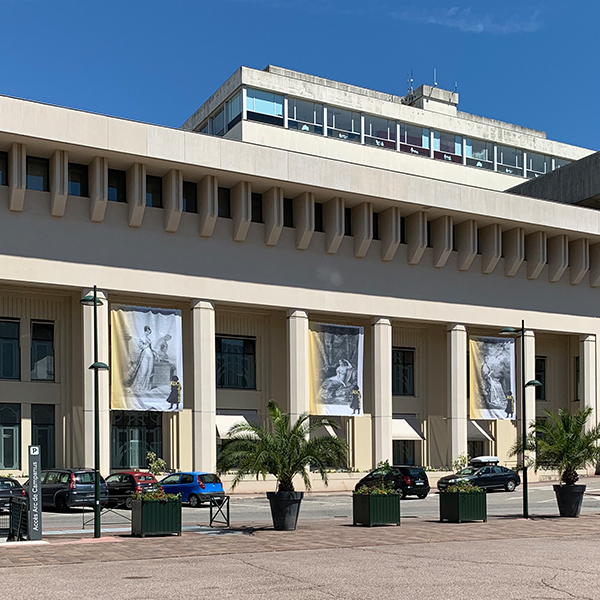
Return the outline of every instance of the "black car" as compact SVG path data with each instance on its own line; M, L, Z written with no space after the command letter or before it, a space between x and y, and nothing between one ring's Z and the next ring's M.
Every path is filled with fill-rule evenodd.
M428 494L430 490L428 478L425 471L422 467L410 466L393 466L388 469L375 469L357 483L355 487L355 491L364 485L371 487L377 486L382 482L385 484L391 484L401 498L411 495L415 495L421 499L425 498Z
M81 506L93 506L95 493L94 484L94 471L89 469L54 469L41 472L42 506L55 508L60 511L65 511L72 507ZM100 497L101 505L105 505L108 501L108 491L104 479L100 476ZM29 481L24 486L28 487Z
M494 465L480 466L476 464L472 465L463 469L459 472L455 474L446 476L440 479L437 484L438 490L444 490L450 485L463 481L467 481L476 486L485 489L503 489L512 493L520 483L520 478L517 472L502 466Z
M0 476L0 509L8 509L9 507L11 498L17 498L26 497L26 492L19 482L13 478Z
M155 489L162 489L155 477L151 473L135 471L124 471L110 475L106 479L106 484L109 494L109 506L132 508L132 494L148 491Z

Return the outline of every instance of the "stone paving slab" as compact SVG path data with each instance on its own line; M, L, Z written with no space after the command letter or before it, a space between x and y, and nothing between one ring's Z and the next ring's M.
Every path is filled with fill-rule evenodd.
M180 536L134 538L128 535L93 538L91 532L85 535L49 536L44 539L50 543L42 545L21 545L0 547L0 569L8 567L38 566L160 559L165 557L176 558L328 549L335 548L360 548L469 541L590 536L600 536L600 514L587 514L577 519L563 519L555 517L538 517L528 520L509 518L491 518L485 523L481 522L454 524L422 519L406 520L399 526L388 526L368 528L353 526L351 520L343 519L312 521L300 521L296 532L276 532L267 524L223 530L221 535L202 535L187 531ZM238 535L226 535L230 532Z

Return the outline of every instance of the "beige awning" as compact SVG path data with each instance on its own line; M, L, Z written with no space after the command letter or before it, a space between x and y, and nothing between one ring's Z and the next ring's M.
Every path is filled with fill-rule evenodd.
M243 423L247 425L248 423L247 419L243 416L239 415L216 415L216 425L219 437L222 439L226 439L229 437L228 433L232 426L239 423Z
M490 432L488 431L486 426L480 424L474 420L469 420L467 426L467 437L468 441L494 441L494 439Z
M402 418L394 417L392 420L392 440L412 440L421 441L425 439L417 419L416 417L404 416Z

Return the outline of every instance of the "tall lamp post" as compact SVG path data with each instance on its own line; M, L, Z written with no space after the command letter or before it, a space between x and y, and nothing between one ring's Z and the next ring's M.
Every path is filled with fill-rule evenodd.
M94 371L94 481L94 538L101 538L101 517L100 494L100 449L99 432L100 428L99 417L99 371L105 371L109 370L108 365L98 360L98 330L97 307L103 305L103 301L97 297L97 287L95 284L93 290L93 295L87 295L79 300L80 304L87 306L93 306L94 355L94 363L88 368Z
M526 391L528 387L538 387L542 386L541 382L534 379L526 382L525 376L526 374L525 363L525 323L523 319L520 330L510 327L506 327L500 330L500 335L515 335L520 333L521 339L521 360L522 402L521 409L522 429L523 451L523 518L528 520L529 516L528 491L528 471L525 456L525 452L527 444Z

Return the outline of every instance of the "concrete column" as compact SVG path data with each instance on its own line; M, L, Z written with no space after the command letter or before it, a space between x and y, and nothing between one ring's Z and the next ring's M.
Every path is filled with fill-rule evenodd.
M377 317L372 320L372 377L373 411L372 417L373 427L373 449L374 467L380 462L388 460L392 464L393 457L392 446L392 327L390 319Z
M530 330L525 330L525 382L535 379L535 333ZM521 435L522 429L522 400L523 388L521 358L521 345L522 341L518 338L516 344L517 398L516 414L517 418L518 435ZM536 415L536 410L535 387L527 387L525 396L527 425L529 433L529 426L535 421Z
M183 210L183 171L172 168L163 178L162 185L164 208L164 226L166 232L176 232L178 228Z
M233 230L233 240L241 242L245 240L250 226L252 214L251 195L251 182L241 181L231 189L231 211Z
M492 224L485 227L480 230L480 235L482 262L482 272L485 274L491 274L502 256L502 230L500 224Z
M401 214L398 207L391 207L379 213L379 229L381 241L381 259L384 261L391 261L394 257L399 245L401 242Z
M104 157L96 157L89 166L89 183L90 205L90 220L93 222L103 222L106 209L108 202L108 159Z
M26 144L14 143L10 147L8 159L9 210L19 212L23 210L26 185Z
M193 441L192 448L194 469L212 472L216 466L216 360L215 337L215 310L212 302L204 300L194 300L191 307L192 313L193 382Z
M309 245L315 230L315 201L314 194L309 192L304 192L293 200L293 214L294 224L296 231L296 246L298 250L305 250Z
M293 309L288 311L287 316L287 377L289 408L292 422L296 421L299 415L309 411L309 319L306 311Z
M197 193L200 228L200 234L203 238L212 236L218 217L218 180L216 176L208 175L197 184Z
M83 353L83 392L84 466L93 469L95 460L94 445L94 371L88 368L94 363L94 327L93 306L81 306L82 313ZM110 473L110 457L111 435L109 380L109 371L99 371L100 458L100 473L105 476ZM98 360L109 365L109 310L107 298L104 292L98 290L97 297L104 303L97 307L98 330ZM93 294L93 290L86 289L82 293L82 297Z
M64 216L68 192L68 152L63 150L56 150L51 157L49 163L49 188L51 196L51 215L55 217L60 217Z
M595 426L597 416L596 397L597 391L596 387L597 375L597 360L596 335L582 335L579 342L580 362L580 403L581 408L591 407L593 410L592 416L588 422L588 428Z
M265 244L268 246L276 246L283 228L284 216L284 204L283 189L280 187L271 187L263 196L263 206L265 229Z
M447 383L448 387L447 404L448 436L447 462L449 466L462 454L467 454L467 343L468 339L465 324L453 324L448 327L447 348Z

